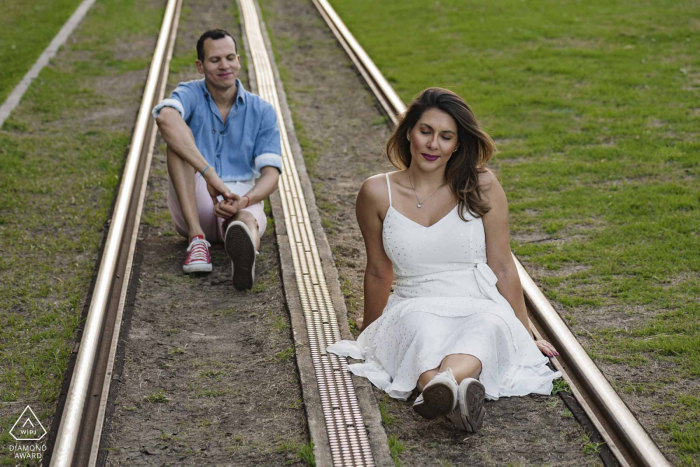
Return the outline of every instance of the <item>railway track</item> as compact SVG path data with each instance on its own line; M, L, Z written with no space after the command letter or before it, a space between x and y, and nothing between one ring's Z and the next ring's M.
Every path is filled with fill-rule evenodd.
M131 269L156 134L156 128L150 110L164 96L169 64L176 37L182 0L169 0L166 9L145 87L108 233L94 286L70 385L65 401L58 432L51 457L51 467L96 465L97 457L123 312L131 274Z
M671 465L608 382L529 275L515 255L514 257L524 291L532 328L536 334L554 344L560 354L559 358L552 359L553 365L562 372L576 399L610 448L618 463L623 466L667 466ZM369 86L393 123L397 123L397 117L407 109L400 98L344 24L327 0L313 0L316 7Z
M176 36L182 0L169 0L148 77L95 285L51 460L51 466L84 466L96 464L120 325L127 291L156 132L150 109L164 96L168 67ZM367 431L367 410L362 411L345 360L325 352L326 346L341 337L332 297L333 289L327 282L312 221L315 211L304 170L298 170L284 125L280 125L284 168L280 183L278 212L283 216L284 226L277 229L280 245L289 251L285 288L289 301L290 293L300 304L304 319L293 323L295 338L299 332L308 348L312 371L300 367L306 403L316 402L321 407L308 407L307 412L318 465L383 465L386 455L380 443L372 442ZM554 344L561 356L551 362L563 373L576 399L609 447L618 464L624 466L666 466L670 464L597 368L516 258L534 331ZM312 0L315 5L392 121L405 110L404 104L326 0ZM285 118L284 100L280 96L257 8L253 0L239 0L258 93L275 107L281 123Z

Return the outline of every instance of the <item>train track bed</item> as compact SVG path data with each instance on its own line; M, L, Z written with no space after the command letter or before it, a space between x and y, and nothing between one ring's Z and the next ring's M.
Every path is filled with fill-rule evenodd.
M364 264L364 246L355 218L355 199L358 188L367 176L392 170L381 152L390 130L383 113L376 106L374 97L367 89L311 2L301 3L288 0L261 0L260 4L283 80L294 121L312 182L328 240L333 251L350 319L362 316L362 280ZM392 451L400 465L519 465L601 465L597 446L574 419L559 397L506 398L487 405L487 419L482 432L470 437L441 421L428 422L414 414L409 404L392 400L379 391L375 390Z
M491 163L498 170L510 201L513 249L566 324L646 430L673 464L693 466L700 462L700 378L700 304L697 299L700 282L700 248L697 182L700 173L698 125L700 115L691 104L698 88L697 28L691 26L700 11L698 4L685 2L670 10L665 3L653 1L638 9L624 3L600 1L567 5L554 10L540 10L518 0L501 0L484 4L477 10L462 2L439 2L429 5L417 0L407 0L399 4L366 0L332 0L334 8L406 102L422 87L440 83L468 98L501 149ZM425 16L445 19L425 25Z
M214 271L208 275L189 277L182 275L181 262L187 244L173 229L166 203L168 185L164 146L160 140L156 144L136 259L139 279L134 298L127 305L122 344L112 387L113 412L102 438L101 461L110 466L127 465L306 465L302 458L310 458L311 452L294 354L294 345L283 295L274 227L270 218L256 267L257 282L253 290L246 293L236 292L231 286L230 263L221 245L211 248ZM241 41L242 36L235 4L224 0L210 1L184 1L167 93L180 82L198 77L194 68L194 45L200 33L216 24L225 27ZM249 89L244 66L240 75L245 87Z
M0 345L0 464L19 462L8 449L15 444L8 432L26 406L30 405L49 433L40 443L50 443L57 429L55 416L65 378L70 376L71 351L77 347L76 329L86 309L109 213L114 199L163 11L161 1L149 0L141 3L137 10L130 2L97 2L57 55L33 83L0 132ZM34 460L25 465L39 465Z
M237 293L231 287L229 262L221 246L213 246L214 273L202 276L183 276L180 267L186 244L174 231L166 205L167 175L164 144L158 138L152 162L147 124L152 98L165 83L152 66L115 211L85 329L79 352L53 461L66 466L76 437L82 439L75 465L86 465L91 445L100 465L313 465L315 452L318 465L354 464L403 465L617 465L571 396L508 398L487 405L487 423L478 434L466 435L444 421L426 422L411 411L408 404L392 400L360 378L352 386L341 361L324 353L325 344L347 334L361 313L364 250L353 212L357 189L366 176L391 170L381 152L391 126L313 5L285 0L261 0L264 14L297 131L282 131L285 169L273 208L278 225L269 224L257 264L257 283L251 292ZM0 348L1 422L9 427L21 404L31 403L49 429L48 453L58 428L58 419L50 420L58 402L62 375L69 382L71 340L90 299L87 286L95 270L101 235L116 188L133 118L162 5L98 2L97 11L62 57L45 73L0 134L3 169L0 229L3 243L28 247L2 259L0 272L7 312L0 314L3 344ZM237 5L225 0L196 0L184 3L169 1L161 39L154 55L154 63L168 63L167 44L176 44L167 91L181 81L195 78L193 45L201 31L217 26L228 28L243 43ZM289 116L283 91L274 92L275 66L268 63L253 3L241 0L246 22L246 44L256 51L254 84L247 82L244 65L241 80L276 105L280 116ZM111 321L101 326L106 284L123 284L126 304L122 326L110 339ZM121 216L127 206L142 222L134 243L120 231L131 224ZM117 242L135 247L134 264L123 249L118 260L128 268L110 277ZM132 178L138 153L152 169L146 184ZM107 385L100 381L109 342L118 343L115 367L106 366ZM102 401L107 406L104 432L91 444L92 419L102 428ZM131 191L132 182L148 189L142 216L139 195ZM118 322L122 321L115 288L109 302ZM99 366L89 389L80 378ZM176 41L170 13L181 23ZM109 398L98 398L100 388L110 388ZM96 353L95 334L106 336ZM568 343L562 359L572 359ZM341 287L335 281L337 265ZM555 390L567 390L559 381ZM532 287L525 294L533 301Z

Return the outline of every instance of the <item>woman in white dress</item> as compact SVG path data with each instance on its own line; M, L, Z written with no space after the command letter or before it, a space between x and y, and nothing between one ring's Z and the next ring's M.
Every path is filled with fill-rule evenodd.
M483 398L551 393L553 380L561 375L548 369L546 356L558 355L553 346L544 340L535 341L529 330L527 312L517 271L510 252L507 198L495 175L484 167L496 148L491 138L484 132L464 100L449 90L429 87L412 102L387 144L387 155L398 171L371 177L364 182L357 197L356 214L366 246L367 262L364 279L364 318L357 323L362 332L357 341L340 341L327 348L331 352L365 361L348 366L351 372L364 377L396 399L406 400L415 388L421 391L412 408L429 420L444 414L461 429L474 432L481 426L484 416Z

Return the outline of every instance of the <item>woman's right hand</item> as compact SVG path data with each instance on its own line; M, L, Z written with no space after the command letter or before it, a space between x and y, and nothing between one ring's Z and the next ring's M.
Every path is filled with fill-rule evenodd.
M539 350L545 355L551 358L560 355L556 350L553 345L548 342L544 340L536 340L535 343Z
M361 331L365 330L364 329L363 323L364 324L363 318L359 318L355 321L356 325L356 329L361 332Z

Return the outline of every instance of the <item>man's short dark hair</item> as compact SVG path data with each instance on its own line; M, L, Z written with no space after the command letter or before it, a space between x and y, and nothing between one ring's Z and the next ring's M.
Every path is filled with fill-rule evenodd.
M233 41L237 53L237 43L235 39L230 33L225 30L221 29L213 29L209 30L202 34L197 43L196 47L198 60L203 62L205 58L204 53L204 42L208 39L216 40L229 36Z

